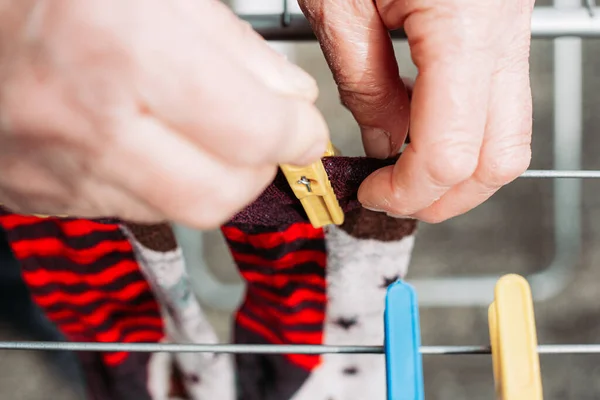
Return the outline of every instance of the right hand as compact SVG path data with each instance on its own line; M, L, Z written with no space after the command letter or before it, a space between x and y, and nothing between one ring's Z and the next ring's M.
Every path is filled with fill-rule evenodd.
M217 227L253 200L270 184L279 163L307 164L320 158L326 147L328 132L324 119L313 104L318 92L314 79L269 48L268 44L218 0L19 0L0 0L0 203L15 212L73 216L87 218L112 216L136 222L154 222L170 220L203 229Z

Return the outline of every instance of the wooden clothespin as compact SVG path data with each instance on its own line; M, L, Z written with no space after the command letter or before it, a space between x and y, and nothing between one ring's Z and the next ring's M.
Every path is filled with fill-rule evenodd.
M296 196L300 201L311 223L316 229L330 224L341 225L344 221L344 214L334 192L322 162L320 160L307 166L295 166L287 164L279 165L282 171ZM337 151L330 143L323 157L335 155Z
M420 331L420 323L417 296L413 287L407 283L399 280L388 287L386 297L384 320L387 393L387 400L424 400L424 382L423 378Z
M502 400L542 400L543 398L539 356L537 352L537 338L533 302L530 287L526 279L519 275L509 274L499 279L495 287L494 302L490 305L488 313L494 377L497 399Z

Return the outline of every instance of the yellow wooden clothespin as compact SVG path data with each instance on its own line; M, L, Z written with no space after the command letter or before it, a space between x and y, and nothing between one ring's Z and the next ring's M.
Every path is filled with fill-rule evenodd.
M494 299L488 310L490 337L493 363L493 369L497 399L502 400L543 400L541 375L539 357L537 350L537 337L533 304L530 287L526 279L519 275L509 274L500 278L495 286Z
M330 224L341 225L344 221L344 214L334 192L322 162L320 160L307 166L296 166L287 164L279 165L295 195L300 201L311 223L316 229ZM336 155L338 152L330 142L323 157Z

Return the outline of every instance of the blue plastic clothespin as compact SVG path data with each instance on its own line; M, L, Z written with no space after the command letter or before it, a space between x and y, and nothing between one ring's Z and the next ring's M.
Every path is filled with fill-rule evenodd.
M417 296L413 287L407 283L399 280L388 287L387 291L384 317L386 366L387 374L387 400L424 400L424 385L423 378L420 331L420 323Z

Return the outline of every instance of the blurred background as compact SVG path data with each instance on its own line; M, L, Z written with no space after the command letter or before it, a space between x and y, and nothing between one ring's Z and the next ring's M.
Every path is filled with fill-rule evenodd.
M511 272L527 275L546 270L561 250L555 264L564 275L556 275L560 290L535 304L539 344L600 343L600 181L590 180L558 186L558 197L552 180L519 179L503 189L487 203L465 215L441 224L420 226L408 280L439 277L454 278L470 275L503 274ZM71 355L64 353L0 352L0 397L19 400L56 399L82 399L78 370ZM489 356L427 356L423 359L427 400L494 399L491 360ZM362 155L359 131L350 114L340 104L335 86L320 49L314 41L295 44L273 44L317 79L320 89L318 104L329 124L335 145L346 155ZM554 147L553 122L559 111L554 109L555 82L554 49L552 41L539 39L532 42L531 70L534 104L534 129L532 169L552 169L556 164ZM20 279L18 268L10 258L8 248L0 249L0 340L29 339L42 340L61 339L56 332L32 304ZM422 340L424 345L480 345L488 342L487 304L449 306L438 299L438 303L421 306ZM583 399L600 399L600 355L541 355L545 400ZM583 169L600 169L600 137L597 133L600 125L600 41L588 39L582 42L583 93L581 162ZM233 284L241 282L219 232L215 231L203 234L201 250L212 274L222 282ZM229 337L230 313L216 309L205 302L204 306L224 341ZM413 78L416 72L404 42L398 40L395 46L402 74ZM192 268L191 275L197 280L202 279L204 272ZM556 222L555 209L569 210ZM567 153L570 139L568 134L561 137ZM566 98L564 108L579 100ZM574 161L568 154L562 166ZM555 235L556 230L561 233L557 243ZM441 295L451 299L450 291ZM581 203L577 190L581 187Z

